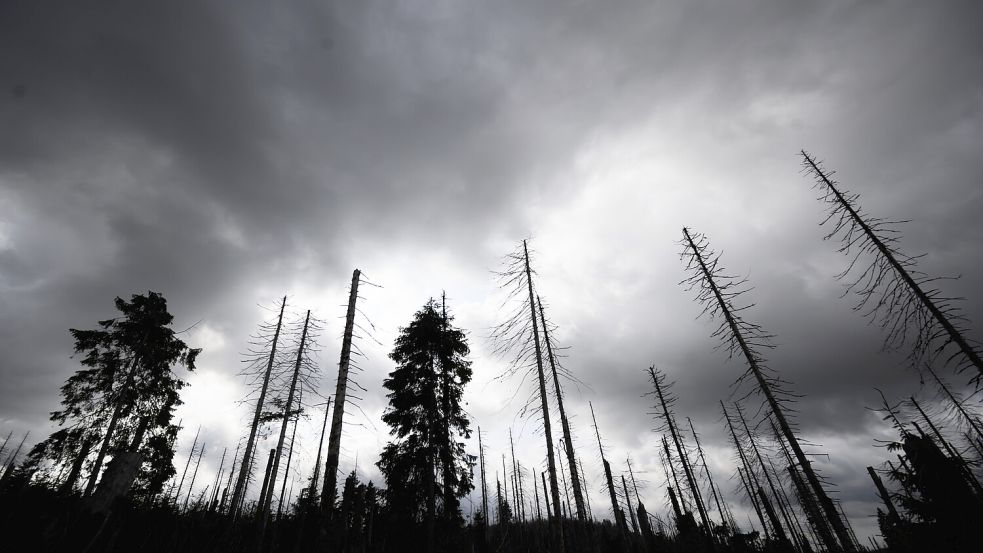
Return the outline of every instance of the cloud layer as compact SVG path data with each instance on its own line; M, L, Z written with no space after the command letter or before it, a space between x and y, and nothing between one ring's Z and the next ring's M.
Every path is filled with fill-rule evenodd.
M4 429L45 431L61 382L76 369L67 328L85 328L111 313L112 298L152 289L165 293L182 329L206 349L182 411L186 428L202 423L210 444L235 444L247 408L233 402L244 393L236 373L248 336L269 313L256 307L287 293L296 312L312 308L324 319L323 392L331 394L347 283L355 266L384 288L366 290L364 306L381 346L366 339L364 415L353 414L343 467L379 479L373 462L384 441L382 379L391 368L385 355L397 331L428 298L446 290L459 324L470 331L477 371L468 404L496 456L504 451L510 424L526 464L540 464L544 454L535 422L514 419L526 391L507 402L518 382L493 382L503 363L489 354L488 331L503 315L491 271L521 238L532 237L541 292L567 350L565 364L585 385L568 392L592 486L600 490L586 401L592 401L614 460L630 455L648 483L647 502L665 508L643 369L656 363L677 381L680 414L692 417L722 479L733 466L717 407L743 366L713 348L712 327L679 282L685 277L677 243L683 224L708 234L731 272L751 277L755 307L748 315L778 336L770 363L807 396L799 403L801 432L832 455L823 465L859 530L869 535L875 497L862 468L884 456L871 442L884 431L864 407L876 403L875 385L900 398L917 390L917 380L898 355L879 352L880 333L853 312L834 277L847 263L822 236L822 211L795 155L803 147L823 157L873 214L906 220L904 245L930 274L964 275L944 285L978 322L983 316L979 174L983 174L983 37L974 29L981 13L974 2L851 2L828 4L678 2L559 3L313 2L198 2L73 4L11 1L0 8L0 349L3 353L0 411ZM303 434L314 437L321 421L315 409Z

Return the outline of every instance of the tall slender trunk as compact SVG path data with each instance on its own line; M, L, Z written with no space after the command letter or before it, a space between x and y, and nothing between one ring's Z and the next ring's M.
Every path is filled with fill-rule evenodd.
M543 335L555 390L562 427L564 447L567 458L567 465L569 470L571 483L573 488L575 504L578 520L586 521L586 513L579 474L578 473L569 422L564 406L562 389L558 377L556 365L542 303L537 294L537 301L539 309Z
M720 403L727 425L735 446L738 452L741 464L747 477L741 476L747 494L749 498L754 506L764 533L767 537L769 533L768 527L755 494L754 489L761 486L756 483L756 478L750 471L750 467L734 428L733 423L727 410L722 401ZM740 475L740 466L738 469Z
M703 465L711 491L715 503L722 522L726 522L727 518L716 490L712 476L705 458L703 450L691 419L687 416L687 421L690 427L698 452L700 460Z
M287 463L284 470L284 477L278 502L277 520L281 520L287 481L289 480L290 469L295 443L296 435L300 414L300 408L298 408L298 412L294 419L294 421L290 444L288 451ZM298 398L298 406L302 406L302 396L303 388L301 388Z
M442 314L441 323L442 329L439 346L441 351L439 367L440 371L441 407L441 422L440 449L439 454L442 474L443 510L444 518L450 521L454 520L458 512L458 503L456 495L456 477L453 466L451 424L451 392L452 376L450 363L452 360L449 353L445 351L445 337L448 330L448 320L446 310L446 293L442 292L441 301ZM446 360L442 355L447 355Z
M678 434L673 416L669 411L660 385L654 371L654 367L650 367L649 372L655 386L670 433L676 449L681 461L685 475L693 496L700 517L704 525L704 530L709 536L713 536L713 527L702 501L702 497L692 470L685 450L682 445L681 439Z
M668 442L663 434L662 440L663 446L663 450L665 454L668 467L668 472L671 473L672 480L675 485L675 489L679 492L678 497L682 507L685 512L690 512L689 506L686 503L684 495L682 493L682 488L679 482L669 447Z
M286 295L282 301L277 324L273 339L263 382L250 428L250 432L241 464L240 472L235 486L230 507L230 511L234 519L239 514L239 507L242 503L248 482L249 472L252 467L256 437L274 363L278 341L281 330L286 300Z
M898 261L893 253L856 210L850 201L844 196L813 159L803 150L802 154L809 166L834 195L837 201L863 231L867 237L875 246L879 252L887 261L891 267L944 330L951 342L955 343L966 358L977 370L981 374L975 378L983 377L983 360L978 353L954 326L946 315L922 289L918 283L911 277L907 269Z
M634 533L639 533L639 529L637 521L635 512L630 499L630 495L628 491L626 480L622 473L621 478L626 504L629 515L630 520L632 527Z
M563 534L560 525L560 502L554 455L553 441L542 357L542 351L536 314L536 307L527 244L524 239L523 245L525 260L525 270L529 299L529 303L538 379L545 438L547 451L547 465L549 476L550 492L554 506L553 531L555 538L552 549L556 551L564 551Z
M199 451L198 459L197 459L190 484L187 492L185 501L183 507L184 510L187 510L188 502L191 495L198 470L199 469L202 456L206 445L204 441Z
M322 430L320 436L317 455L308 495L312 505L316 505L319 500L317 496L317 485L320 473L320 467L322 456L322 450L325 432L327 427L328 416L330 412L332 399L329 396L325 408L325 413L322 425Z
M481 486L482 500L482 510L485 526L487 527L489 523L489 516L487 495L486 478L485 459L480 427L478 427L479 449Z
M284 407L283 416L272 468L269 479L269 484L266 495L262 500L260 513L261 517L261 535L265 528L269 514L273 495L278 474L279 464L284 445L298 379L306 341L310 315L310 309L307 312L293 372L286 402Z
M271 448L269 453L268 460L260 493L260 499L257 505L257 516L263 517L262 510L262 502L267 495L268 489L272 487L270 480L271 470L276 452L276 448Z
M793 451L828 520L832 525L840 544L828 544L831 551L840 550L852 553L855 549L848 531L840 516L803 451L786 418L783 409L773 394L770 385L765 378L758 365L757 358L753 353L721 292L718 288L700 250L696 246L687 229L683 228L684 235L723 314L734 338L737 342L760 389L765 396L782 432Z
M594 425L603 466L605 473L605 477L612 506L612 511L615 518L615 522L619 529L623 543L627 546L627 530L624 515L620 508L617 498L610 466L605 457L596 419L591 403L589 402L592 418Z
M782 503L774 482L768 470L765 462L755 441L754 436L749 427L741 409L739 404L735 403L734 405L738 413L739 418L743 426L752 450L768 485L772 495L778 504L778 506L789 533L792 533L792 541L797 543L798 539L795 533L791 520Z
M226 445L223 449L222 456L220 462L220 468L216 475L216 478L213 487L212 496L209 502L209 510L211 510L215 505L219 496L221 480L224 470L224 464L228 449Z
M223 490L218 508L218 513L225 513L225 508L226 500L231 498L228 497L230 490L233 490L233 479L237 474L236 470L239 459L239 451L241 446L241 442L237 442L237 447L232 460L232 465L228 474L228 480L224 489Z
M181 479L174 496L173 501L174 505L176 506L179 500L184 481L196 448L197 448L197 440L200 434L200 425L194 439L184 471L183 470Z
M335 401L329 438L329 443L327 455L321 499L321 510L328 510L333 509L336 492L337 476L344 411L346 403L347 387L351 353L351 347L354 325L360 271L355 268L352 278L340 359L338 377L336 384Z

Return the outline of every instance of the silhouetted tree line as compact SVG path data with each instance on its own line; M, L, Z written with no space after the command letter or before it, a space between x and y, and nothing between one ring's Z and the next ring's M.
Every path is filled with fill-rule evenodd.
M337 486L344 417L360 400L358 341L374 328L358 319L359 286L372 285L358 269L353 272L334 395L319 395L321 370L314 361L321 324L309 309L301 318L288 313L286 296L250 340L244 371L252 415L239 443L223 449L217 474L202 487L198 469L207 446L197 433L181 471L172 464L181 423L172 422L185 383L179 369L194 370L199 351L178 338L164 296L153 291L114 301L118 314L88 330L70 329L81 368L61 387L61 408L50 415L58 429L21 456L28 437L9 434L0 446L0 531L6 551L470 552L638 553L727 552L979 551L983 516L983 424L973 399L983 368L965 316L916 266L918 257L904 254L893 222L869 216L816 159L802 151L804 171L812 176L828 211L829 239L838 239L850 262L841 277L859 299L855 308L885 328L885 347L904 352L912 368L930 377L937 394L891 403L885 398L878 409L898 433L898 440L881 444L890 458L867 472L883 505L876 513L883 543L859 540L828 482L810 459L817 453L797 426L794 385L766 360L774 337L754 321L748 280L731 277L705 235L684 227L681 256L689 276L683 281L716 327L710 334L745 367L720 409L733 457L732 491L710 467L694 422L680 414L667 372L653 366L645 370L658 434L649 446L663 468L662 508L646 507L629 457L622 466L605 448L598 419L589 406L604 480L592 491L582 467L585 447L578 447L561 382L580 383L563 365L556 325L547 317L526 240L507 256L498 276L511 310L491 334L496 352L509 362L501 379L532 385L520 414L537 424L544 438L543 464L522 465L509 434L511 460L488 457L479 427L477 455L469 451L473 422L461 403L473 372L466 332L455 326L445 298L428 300L399 332L390 356L395 366L382 384L390 404L382 417L391 433L377 463L385 483L362 482L354 470ZM298 469L294 459L298 423L312 407L325 408L315 465ZM937 372L944 369L970 378L966 386L952 386ZM480 492L480 502L465 517L461 499ZM754 515L746 523L733 515L739 503ZM276 447L259 451L260 439L276 435ZM296 489L290 471L309 474Z

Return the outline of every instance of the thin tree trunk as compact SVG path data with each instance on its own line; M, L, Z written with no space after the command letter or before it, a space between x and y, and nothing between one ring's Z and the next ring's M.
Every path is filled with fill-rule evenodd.
M285 295L282 301L277 324L273 339L263 382L250 429L250 433L247 440L239 475L234 490L230 507L230 511L234 520L238 516L240 507L243 501L248 483L249 472L252 468L256 437L272 371L279 337L281 331L286 299Z
M482 509L485 526L486 528L489 524L489 516L487 496L486 477L484 450L481 435L481 430L479 425L478 430L479 446L480 468L481 487L482 497Z
M599 433L599 429L591 403L589 402L592 417L598 442L599 449L605 473L605 477L609 493L613 514L615 518L615 522L619 529L623 543L627 546L627 530L624 517L617 500L615 487L614 486L610 465L606 459L603 451L603 447Z
M719 499L715 485L704 455L703 450L691 419L687 416L687 421L689 425L696 444L701 463L703 464L705 471L711 490L712 495L721 518L722 523L727 520L726 515Z
M813 171L833 193L838 201L871 241L897 274L942 327L948 335L950 340L958 346L960 350L981 375L976 378L983 376L983 360L975 350L949 320L945 314L921 288L904 267L897 260L891 251L874 232L853 206L841 193L825 173L806 152L802 151L803 156ZM837 530L838 536L841 531Z
M292 407L301 365L303 360L303 354L305 346L310 315L310 309L306 315L293 373L283 414L283 418L269 481L267 492L261 503L260 514L261 518L260 529L261 536L265 528L271 506L272 498L278 473L279 463L284 445Z
M282 511L287 482L289 478L290 469L295 442L298 423L300 415L299 410L302 403L302 395L303 389L302 387L298 396L298 412L294 420L293 430L291 436L291 440L288 452L287 463L285 467L283 482L278 503L277 520L280 520L282 516Z
M756 360L722 294L717 287L700 251L696 246L687 229L683 228L684 234L715 297L734 338L737 342L758 384L778 422L782 432L794 453L827 518L831 522L840 544L827 544L831 551L841 550L853 553L854 549L850 536L833 503L824 489L810 462L801 448L785 417L783 410L773 394L770 386L761 371Z
M309 490L309 497L312 505L317 505L319 499L317 496L317 484L320 473L320 467L322 456L322 450L328 417L331 409L331 397L329 397L325 409L325 415L323 420L322 427L314 469Z
M174 496L173 501L174 505L176 506L179 500L184 481L191 462L192 457L194 456L194 452L197 447L197 439L200 434L200 425L194 439L184 471L182 472L182 476L179 484Z
M672 414L669 411L664 397L653 367L649 367L649 371L655 387L677 452L680 457L685 475L692 493L699 514L704 525L704 530L709 536L713 537L713 528L702 501L702 497L691 468L685 450L682 445L681 440L678 434Z
M321 504L322 511L333 509L336 492L337 476L344 411L346 403L347 387L356 304L360 274L359 270L355 268L352 278L340 359L338 377L336 384L335 398L324 477L324 485L322 489Z
M552 527L555 538L552 549L559 552L565 550L562 531L560 527L560 502L554 455L553 441L542 357L542 351L536 314L536 307L527 245L524 239L523 245L525 260L525 268L529 299L530 315L531 319L540 396L545 438L547 450L547 466L549 474L550 492L555 507Z
M732 421L727 410L722 401L720 403L729 430L737 450L739 454L739 458L746 474L747 474L747 479L741 476L747 494L749 498L754 506L762 527L765 536L768 537L769 530L754 491L754 488L760 487L756 482L752 482L752 478L756 478L750 472L750 467L739 440L734 429ZM738 469L740 475L740 466ZM752 483L756 485L753 488Z
M196 477L200 464L203 453L205 449L206 444L203 442L202 446L201 446L196 464L190 484L188 490L184 504L183 509L187 511L188 502L191 495Z
M222 456L220 462L220 467L218 472L217 472L215 481L213 485L213 490L212 497L209 502L209 512L214 507L219 496L221 480L221 478L224 472L224 463L227 453L227 445L223 450Z
M621 478L623 487L623 491L625 496L626 501L626 505L629 513L629 517L632 527L634 533L637 534L639 533L639 529L634 509L631 503L630 496L627 486L626 480L622 473Z
M268 460L264 475L264 479L261 488L260 495L260 499L257 505L256 515L262 517L262 502L267 494L268 488L272 487L270 481L270 476L273 462L276 452L276 448L271 448L269 453Z
M569 421L564 407L562 389L559 382L556 368L555 359L548 333L548 329L541 300L537 294L537 301L539 309L543 335L551 370L561 422L561 426L563 434L563 439L571 483L573 489L577 516L579 520L586 521L586 513L580 479L578 474Z
M234 454L231 468L228 474L228 480L222 493L220 502L218 506L218 513L224 513L225 509L226 500L229 499L228 495L230 490L232 490L233 478L237 475L236 470L239 459L239 451L241 446L241 442L237 443L237 448Z
M790 517L781 502L778 492L756 443L741 409L739 404L734 404L744 429L752 450L753 451L770 490L772 495L778 503L779 508L788 530L792 535L792 541L798 543Z

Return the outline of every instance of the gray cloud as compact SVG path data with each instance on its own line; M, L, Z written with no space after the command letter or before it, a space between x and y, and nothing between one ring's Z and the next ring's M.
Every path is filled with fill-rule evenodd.
M945 290L968 297L966 313L980 318L980 207L983 53L975 3L665 3L514 3L479 5L351 2L278 4L203 2L65 4L13 1L0 8L0 347L4 353L0 413L5 427L43 432L60 383L75 369L67 327L86 327L109 313L111 299L152 288L166 293L183 328L201 320L195 338L213 340L198 378L231 383L247 336L266 313L254 307L288 291L297 310L310 305L325 318L325 391L333 387L338 307L354 265L387 287L368 293L367 309L383 346L367 345L365 410L373 421L385 406L380 381L389 369L385 354L399 326L427 299L446 287L474 344L477 371L470 409L500 452L516 402L503 406L508 387L487 382L502 369L483 339L500 314L489 271L520 237L534 236L541 289L568 350L567 366L590 387L569 392L582 445L592 444L585 401L593 400L611 449L632 454L651 483L649 503L662 501L643 368L656 363L678 381L679 413L691 416L713 451L729 453L716 406L743 367L713 348L712 327L678 283L684 276L675 243L684 224L708 233L730 269L755 283L753 317L778 337L769 362L805 394L797 417L805 435L823 441L833 459L824 465L859 525L875 501L861 470L883 452L857 453L879 429L863 408L876 402L873 385L899 397L917 391L917 380L897 355L879 352L880 334L850 310L832 277L846 264L816 226L823 213L794 157L801 147L825 157L873 214L907 219L905 249L927 253L922 265L930 274L964 274ZM351 429L349 460L374 456L386 430L376 422ZM532 463L544 455L532 423L520 434L519 453ZM219 426L242 413L209 415L191 400L189 415ZM208 440L233 442L235 435L223 425ZM360 469L377 478L369 460ZM727 471L725 457L711 462Z

